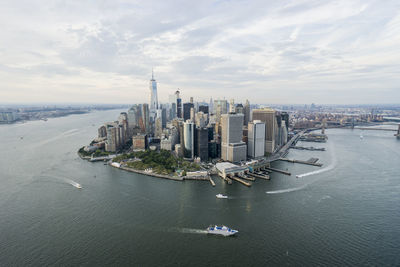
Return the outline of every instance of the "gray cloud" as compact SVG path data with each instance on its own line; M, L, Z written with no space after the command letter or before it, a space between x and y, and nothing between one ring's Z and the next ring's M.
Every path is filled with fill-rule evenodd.
M2 31L0 40L0 98L7 102L26 101L90 101L94 99L101 102L137 102L146 101L149 75L153 66L159 83L159 98L165 100L179 86L185 95L208 99L210 95L221 97L249 98L253 102L299 103L308 102L377 102L392 102L400 97L399 83L400 55L400 20L399 5L397 1L376 2L372 0L334 1L323 1L305 0L293 2L287 1L170 1L166 2L154 1L139 2L111 1L90 2L86 1L14 1L8 0L0 6ZM43 88L32 97L12 93L23 87L28 92L28 85L37 88ZM66 91L73 91L76 96L66 95ZM360 92L367 92L364 97L359 97ZM385 94L375 93L385 89Z

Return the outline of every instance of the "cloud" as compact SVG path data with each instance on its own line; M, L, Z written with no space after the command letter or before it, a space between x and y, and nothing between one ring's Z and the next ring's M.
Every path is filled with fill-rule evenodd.
M0 99L7 102L30 101L62 102L79 100L79 102L132 103L148 101L148 81L153 67L159 84L159 99L164 100L180 87L184 98L194 97L200 99L234 97L238 103L247 98L254 103L324 103L377 102L388 103L400 98L399 82L400 56L400 14L398 1L377 2L372 0L334 1L219 1L110 1L17 1L5 0L0 7L2 32L0 36ZM379 94L383 89L386 94Z

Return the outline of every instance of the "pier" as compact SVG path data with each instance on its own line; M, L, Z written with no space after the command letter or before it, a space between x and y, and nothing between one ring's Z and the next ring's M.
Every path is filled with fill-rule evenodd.
M262 175L254 173L249 173L248 175L253 177L266 180L270 180L270 176L268 175Z
M309 165L320 167L324 164L321 163L317 163L318 159L316 158L310 158L309 160L305 161L293 159L281 158L280 159L281 161L285 161L288 162L304 164Z
M296 146L292 146L289 148L294 149L302 150L317 151L325 151L325 148L320 148L310 147Z
M229 184L232 184L232 180L229 178L225 176L224 176L220 173L218 173L218 176L223 180Z
M238 177L242 179L244 179L250 181L255 181L255 178L254 177L250 177L247 175L239 175Z
M251 185L251 183L245 181L237 177L232 177L232 179L246 186L250 187Z
M216 185L212 178L210 177L212 176L209 176L209 180L212 186L215 187Z
M276 172L290 176L291 174L291 173L286 171L274 168L268 167L269 168L265 168L269 171Z

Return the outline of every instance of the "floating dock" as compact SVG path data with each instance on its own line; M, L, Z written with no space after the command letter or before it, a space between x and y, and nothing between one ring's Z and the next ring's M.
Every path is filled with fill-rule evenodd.
M266 169L266 170L276 172L290 176L291 174L292 173L282 170L269 167L267 168Z
M312 158L306 161L298 160L294 159L280 158L281 161L285 161L288 162L304 164L309 165L320 167L324 164L321 163L317 163L318 159L316 158Z

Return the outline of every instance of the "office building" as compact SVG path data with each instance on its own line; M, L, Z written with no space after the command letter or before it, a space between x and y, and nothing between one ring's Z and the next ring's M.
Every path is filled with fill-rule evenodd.
M194 157L194 153L195 139L194 135L195 130L195 126L194 123L189 120L183 123L183 135L184 153L183 153L185 158L189 159L193 159Z
M243 105L239 103L239 105L238 103L235 107L235 113L240 114L244 114L244 109Z
M180 93L178 89L175 93L176 97L176 113L178 118L182 118L182 101L180 97Z
M198 110L199 112L203 112L204 114L208 114L209 112L209 107L204 105L200 105Z
M244 107L243 108L244 120L244 124L246 127L251 120L250 117L251 112L250 111L250 104L248 100L247 99Z
M191 108L195 108L194 107L193 103L184 103L183 106L183 117L184 121L189 120L190 118L190 114Z
M148 148L148 146L147 135L143 134L137 134L132 137L132 149L135 150L144 150Z
M247 153L248 157L252 158L256 158L263 157L265 153L265 123L262 122L258 120L254 120L256 121L250 122L248 123L247 140L248 140L247 145L248 143L247 149L248 147Z
M270 108L265 108L261 109L257 109L253 110L253 120L258 120L265 123L265 152L270 153L268 154L274 153L276 148L276 144L275 140L278 129L277 121L276 116L276 111Z
M228 107L227 109L228 104L226 100L214 100L214 109L216 116L216 122L220 122L222 113L223 114L227 114L228 112Z
M229 113L235 113L236 112L235 108L234 99L232 99L230 100L229 109Z
M247 148L246 144L242 140L242 131L244 115L242 114L222 114L221 117L221 158L226 161L235 162L246 160Z
M208 129L206 128L196 128L196 134L195 139L196 143L195 156L199 157L201 160L202 161L207 161L208 159Z
M158 110L158 104L157 87L157 83L155 79L154 80L154 75L153 70L151 74L150 87L149 85L150 93L149 109L150 113L150 119L154 122L156 114L156 110Z

